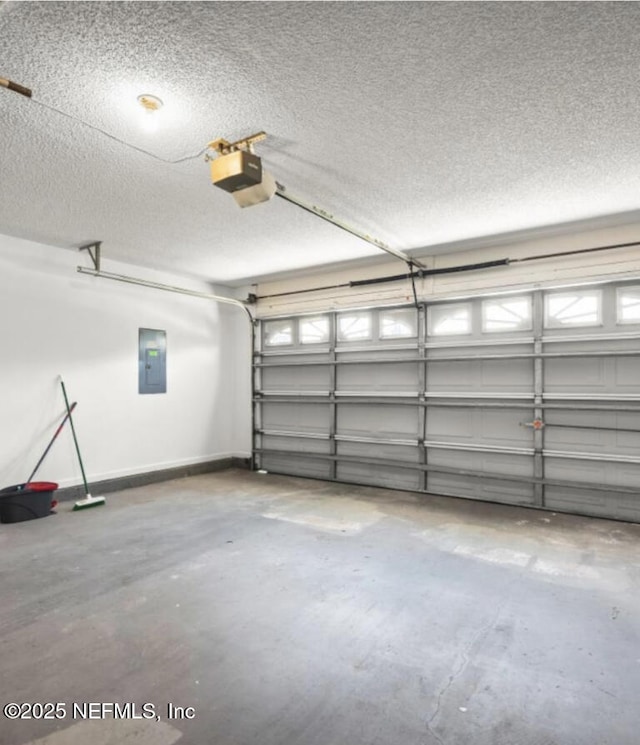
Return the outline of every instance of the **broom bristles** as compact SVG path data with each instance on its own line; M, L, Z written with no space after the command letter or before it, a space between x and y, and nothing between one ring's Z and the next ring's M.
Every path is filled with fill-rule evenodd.
M94 497L89 494L87 494L86 498L78 501L74 504L73 511L90 508L97 506L103 505L107 502L103 496Z

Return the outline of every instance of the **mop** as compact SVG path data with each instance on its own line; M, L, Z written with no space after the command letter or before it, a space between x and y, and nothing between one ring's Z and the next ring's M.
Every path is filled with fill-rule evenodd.
M46 457L54 443L67 421L70 417L78 402L73 402L70 407L70 408L48 444L44 452L25 483L20 485L21 490L27 488Z
M105 504L105 498L101 496L94 497L89 493L89 489L81 456L77 438L64 382L60 375L60 381L71 428L82 475L85 492L85 498L74 503L73 511L75 511Z

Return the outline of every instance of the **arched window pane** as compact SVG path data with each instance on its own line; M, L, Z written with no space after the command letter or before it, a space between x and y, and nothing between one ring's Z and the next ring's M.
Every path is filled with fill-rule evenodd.
M349 341L371 339L371 326L372 328L371 315L369 312L360 312L341 315L338 318L338 339L341 341Z
M329 318L326 316L319 316L317 317L301 318L299 322L299 336L301 344L325 343L329 340Z
M417 313L415 309L399 309L380 311L379 317L380 325L380 338L404 338L417 337Z
M532 329L532 303L530 297L507 297L487 300L483 302L483 332L504 332Z
M293 343L293 324L291 319L286 320L268 321L264 323L264 342L266 346L270 346L289 345Z
M640 323L640 287L635 286L633 287L622 287L617 289L617 319L618 323Z
M454 304L450 305L431 306L428 311L429 323L429 333L434 336L445 335L452 335L469 334L471 331L471 306L468 304Z
M593 290L583 291L577 290L575 291L549 294L545 296L545 326L552 328L571 326L592 326L601 324L601 306L602 296L600 290Z

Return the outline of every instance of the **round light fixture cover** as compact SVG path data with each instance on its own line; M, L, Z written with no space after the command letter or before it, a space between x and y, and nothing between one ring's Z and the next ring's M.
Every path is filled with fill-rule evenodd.
M137 97L137 100L141 106L145 109L146 112L151 113L157 112L163 105L163 101L158 97L151 94L142 94Z

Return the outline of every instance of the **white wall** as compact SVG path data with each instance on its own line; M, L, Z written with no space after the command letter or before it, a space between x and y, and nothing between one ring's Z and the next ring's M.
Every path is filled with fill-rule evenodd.
M65 407L57 375L63 374L70 400L78 402L74 420L89 482L232 456L248 457L250 449L250 365L249 322L241 308L81 275L75 271L78 264L90 266L88 255L0 235L0 487L25 482L63 415ZM138 327L164 329L167 333L167 394L138 395ZM70 430L67 424L36 478L56 481L62 486L82 483ZM212 287L182 278L103 260L103 269L206 292Z
M640 276L640 245L628 248L538 261L518 263L491 269L438 275L415 281L419 300L438 299L496 291L530 288ZM479 247L448 252L422 260L428 268L441 268L507 258L514 259L549 253L570 251L640 240L640 222L613 227L577 229L554 236L545 235L517 241L497 240L492 244L488 239ZM351 307L414 302L410 280L403 281L353 288L341 288L261 300L257 304L257 316L264 317ZM315 287L326 287L360 279L402 274L408 270L400 260L390 260L371 266L339 268L329 272L314 272L305 276L261 283L250 291L262 296Z

